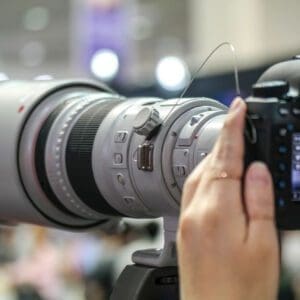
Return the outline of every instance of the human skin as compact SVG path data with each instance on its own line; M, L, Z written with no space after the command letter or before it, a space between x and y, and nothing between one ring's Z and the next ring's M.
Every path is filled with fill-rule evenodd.
M266 165L261 162L254 162L249 166L243 179L244 136L243 135L246 106L242 99L236 97L231 106L224 125L212 151L195 169L185 182L182 199L181 210L177 240L179 267L181 300L214 300L218 299L231 300L276 300L279 278L279 246L274 217L274 200L272 180Z

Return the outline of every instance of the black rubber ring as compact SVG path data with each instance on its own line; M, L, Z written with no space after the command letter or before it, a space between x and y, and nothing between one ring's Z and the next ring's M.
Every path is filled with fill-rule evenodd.
M109 100L92 105L84 112L82 114L72 129L68 141L66 149L66 167L70 183L78 196L87 206L100 213L111 216L123 216L123 214L114 209L105 199L98 188L94 178L92 166L92 153L95 137L100 126L104 119L110 111L122 101L118 100Z

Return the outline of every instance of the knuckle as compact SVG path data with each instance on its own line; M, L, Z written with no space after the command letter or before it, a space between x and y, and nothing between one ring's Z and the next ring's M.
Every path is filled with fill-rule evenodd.
M179 225L177 233L177 242L179 246L194 244L196 239L201 242L202 248L210 248L214 247L215 243L215 238L216 234L221 231L222 227L220 215L216 209L208 208L210 209L201 209L196 211L190 209L183 212L180 218Z
M192 232L197 228L197 218L195 218L194 214L193 214L189 212L185 212L181 215L180 219L177 237L177 241L183 241L190 240L188 239L192 236Z
M189 193L189 191L194 189L195 183L188 182L188 180L186 180L183 185L182 194L182 199L186 198Z
M197 176L195 175L197 174L192 174L185 180L183 188L185 190L195 187L200 182L201 174Z
M192 174L193 175L189 175L185 181L183 187L184 190L190 188L190 187L195 185L197 181L195 176Z
M200 212L195 213L190 211L183 213L180 219L178 231L178 237L183 241L189 240L193 237L193 233L195 233L202 236L202 238L206 239L206 237L210 237L212 233L216 231L216 230L220 225L220 219L219 214L212 210L208 211Z

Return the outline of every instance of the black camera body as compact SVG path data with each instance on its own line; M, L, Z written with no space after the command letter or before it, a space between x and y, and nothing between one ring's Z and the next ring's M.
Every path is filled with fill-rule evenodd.
M253 87L253 96L246 99L248 110L248 116L246 124L246 147L247 151L246 160L246 165L255 160L264 161L268 166L273 177L275 197L276 221L279 229L300 229L300 115L300 97L299 93L300 81L300 57L295 57L294 59L276 64L267 70Z

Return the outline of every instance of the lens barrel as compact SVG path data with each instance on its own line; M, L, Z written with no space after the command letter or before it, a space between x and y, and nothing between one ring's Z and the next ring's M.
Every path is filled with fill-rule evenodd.
M10 82L0 85L0 138L6 142L0 155L0 187L4 194L0 198L0 221L18 221L72 229L81 229L100 225L104 227L114 223L122 216L138 218L152 218L164 216L178 216L182 187L187 176L211 148L223 123L227 108L214 100L203 98L174 99L166 100L155 98L123 98L101 85L85 81L72 81L30 82ZM143 163L140 159L146 159L152 168L142 168ZM151 112L148 120L145 116L144 111L155 112L155 123ZM137 129L142 117L145 130ZM147 157L138 152L150 148ZM4 128L11 128L8 136Z

